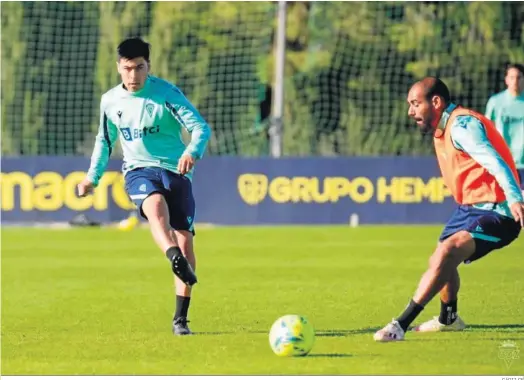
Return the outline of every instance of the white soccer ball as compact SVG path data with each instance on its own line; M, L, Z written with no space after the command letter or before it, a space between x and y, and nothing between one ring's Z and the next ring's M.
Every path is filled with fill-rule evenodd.
M277 356L305 356L310 352L313 346L315 338L315 333L313 327L305 317L297 315L285 315L275 321L271 328L269 336L270 347Z

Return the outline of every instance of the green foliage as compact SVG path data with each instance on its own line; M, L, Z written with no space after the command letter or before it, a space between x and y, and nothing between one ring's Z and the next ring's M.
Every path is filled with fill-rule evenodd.
M287 111L285 125L286 143L285 148L286 154L394 155L401 154L428 154L432 149L429 138L420 137L406 116L405 97L411 83L424 76L431 75L440 76L449 86L456 101L483 112L488 96L502 89L504 63L524 61L523 39L524 35L524 3L491 3L477 2L465 3L321 2L312 4L293 3L289 8L288 42L295 40L295 30L300 29L295 23L307 25L308 34L301 40L300 49L288 49L286 93ZM296 149L298 133L300 129L307 129L312 137L309 149ZM298 17L307 5L309 17ZM301 100L295 99L295 94L300 94Z
M60 2L56 3L34 2L2 3L2 153L11 155L60 154L72 154L76 152L76 145L90 125L81 121L90 120L94 116L93 107L95 100L93 96L93 69L95 44L85 43L86 37L85 32L92 21L98 19L97 6L93 3ZM98 34L95 28L88 37L97 40Z
M276 4L271 2L240 3L234 2L29 2L2 4L2 154L7 155L30 154L89 154L98 121L98 105L101 94L120 82L116 67L116 46L125 37L140 35L152 43L152 73L178 84L210 123L215 131L209 154L256 155L267 154L267 120L260 120L259 89L274 83L274 39L276 28ZM431 152L430 140L420 137L406 116L405 95L411 83L425 75L438 75L449 85L456 102L483 111L488 96L503 89L503 69L506 62L524 62L524 2L408 2L288 2L285 94L284 151L285 155L368 155L427 154Z
M211 154L257 155L263 153L265 144L260 133L255 133L254 128L258 114L258 95L260 84L260 69L265 56L269 51L269 40L273 26L265 20L271 20L273 5L265 3L254 3L247 7L240 3L214 2L192 3L162 2L155 5L149 40L154 42L152 58L152 73L178 84L212 126L215 131L209 149Z

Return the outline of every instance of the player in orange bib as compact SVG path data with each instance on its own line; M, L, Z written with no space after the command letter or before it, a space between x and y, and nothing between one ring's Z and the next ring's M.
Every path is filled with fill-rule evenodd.
M433 134L436 153L443 179L459 206L446 224L429 264L428 270L424 273L414 296L402 314L373 335L376 341L386 342L403 340L406 331L428 302L440 291L441 311L439 316L414 328L417 332L459 331L465 329L465 323L457 314L457 302L460 283L458 267L462 262L467 264L484 256L493 250L504 247L516 239L524 225L524 204L514 160L507 145L491 121L479 113L457 105L451 102L448 88L439 78L427 77L413 85L408 94L409 116L414 119L422 132Z

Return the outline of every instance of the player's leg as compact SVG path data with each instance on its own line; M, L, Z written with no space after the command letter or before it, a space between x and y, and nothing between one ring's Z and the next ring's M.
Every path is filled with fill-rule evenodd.
M191 182L188 178L168 171L163 171L163 183L169 190L169 196L168 201L169 207L171 232L181 251L194 270L196 267L196 260L193 243L194 233L194 227L195 203L193 195ZM176 308L173 320L173 332L177 335L186 335L191 333L187 325L188 321L187 317L190 305L192 288L175 277L176 297Z
M416 297L418 302L422 302L420 293L424 292L428 293L428 284L430 288L429 293L441 290L448 282L452 280L450 273L457 269L455 265L455 269L448 263L439 268L437 265L439 260L446 256L444 253L449 250L450 244L444 244L445 240L464 229L464 225L468 223L467 218L467 214L464 208L458 207L452 215L445 227L439 239L440 241L431 257L430 257L428 270L423 275L418 288ZM401 315L375 334L374 339L380 341L403 340L405 332L407 328L423 309L425 304L416 303L415 299L411 299L405 310ZM443 277L436 282L434 276L439 272L445 272L439 275Z
M193 246L193 233L189 231L183 230L172 230L172 233L177 244L186 258L190 264L194 271L196 271L196 257ZM180 296L189 297L191 296L191 286L188 286L175 277L176 283L176 294Z
M475 251L475 242L467 231L461 231L456 233L441 244L437 248L430 259L429 266L420 281L414 296L400 316L395 319L374 335L374 340L385 342L403 340L405 333L410 325L422 311L424 307L452 278L457 269L458 265L472 255Z
M445 284L440 293L440 298L443 304L448 304L457 300L458 298L458 293L460 289L460 276L457 267L453 272L449 281Z
M147 197L142 204L142 211L149 221L151 231L154 239L157 244L163 251L171 262L173 273L183 282L191 286L197 282L196 276L191 266L183 254L183 251L178 247L177 242L173 240L171 235L170 218L171 218L168 206L165 198L163 194L155 193Z
M474 239L476 248L474 254L467 258L464 262L468 264L485 256L490 252L501 248L509 244L518 237L520 230L520 225L511 218L503 216L493 211L485 210L480 210L471 208L469 212L468 225L464 228L470 235ZM457 272L456 277L452 277L450 281L441 291L441 312L439 317L434 317L433 319L413 328L414 331L423 332L458 331L463 330L466 326L464 322L458 314L457 301L458 297L455 297L460 286L460 280Z
M442 244L439 244L431 258L429 268L423 276L414 297L399 318L389 324L375 334L375 340L382 341L402 340L405 332L411 323L423 309L426 304L445 286L449 284L458 290L459 281L456 269L461 262L470 263L481 258L493 250L504 247L516 239L520 232L520 225L511 218L502 216L496 212L476 209L471 207L459 207L449 222L441 236ZM441 329L431 331L447 331L442 325ZM451 236L447 237L451 232L456 231Z
M450 278L443 287L440 292L441 307L440 314L441 315L412 328L413 331L422 332L451 331L461 331L466 327L464 322L458 314L458 294L460 287L460 279L458 269L457 267L452 273Z
M472 255L475 251L475 242L467 231L461 231L456 233L441 244L437 248L431 257L428 268L421 278L416 292L414 296L400 316L375 334L374 339L378 341L389 341L402 340L409 326L422 311L424 307L452 278L457 269L458 265Z
M171 228L169 222L169 209L163 194L159 193L153 193L144 200L141 208L142 212L147 218L153 238L156 243L163 252L167 252L171 247L177 247L176 241L171 237Z
M187 285L175 277L176 299L176 307L173 319L173 332L177 335L184 335L191 334L191 332L187 325L188 323L188 315L191 298L192 287ZM194 270L196 270L196 259L193 248L193 236L192 232L179 230L174 232L176 236L179 246Z
M457 316L457 310L458 294L460 287L460 278L458 268L456 268L451 275L450 279L448 281L444 286L440 292L441 308L441 312L439 318L439 322L446 325L450 325L456 320Z
M458 269L451 279L442 289L440 293L441 305L440 315L434 317L430 320L423 323L417 326L413 327L412 331L421 332L457 331L461 331L464 330L466 326L464 322L458 314L458 290L460 286L460 278L459 279Z
M148 220L153 237L156 243L165 254L172 264L172 270L182 281L191 285L196 283L196 277L191 267L185 258L172 237L171 232L169 210L165 197L167 192L163 186L159 168L140 168L126 173L126 189L130 197L140 210L140 214Z
M451 280L457 270L457 266L475 253L475 241L468 231L459 231L447 239L441 245L440 243L430 259L428 270L423 275L413 299L415 303L423 307Z

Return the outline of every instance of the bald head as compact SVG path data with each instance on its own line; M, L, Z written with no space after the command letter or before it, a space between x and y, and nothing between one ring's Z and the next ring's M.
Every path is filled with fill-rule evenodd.
M426 77L421 80L417 82L412 86L412 90L416 90L429 101L435 96L441 97L445 104L449 103L451 99L449 90L444 82L438 78L429 76L431 77Z
M407 100L410 105L408 115L415 120L423 133L427 133L436 127L443 111L451 100L449 91L446 85L439 78L433 77L427 77L415 83L409 91Z

